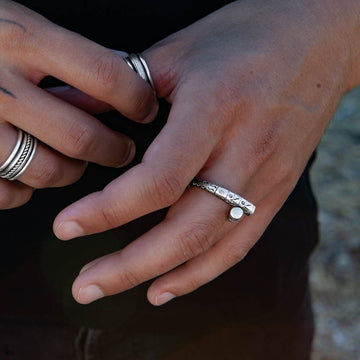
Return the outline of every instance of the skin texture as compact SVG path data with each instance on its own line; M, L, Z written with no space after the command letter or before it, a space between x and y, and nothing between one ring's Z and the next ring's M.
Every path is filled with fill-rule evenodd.
M290 2L283 0L272 1L254 0L235 2L146 50L144 54L152 74L158 96L166 98L172 105L168 122L145 154L142 162L108 185L103 191L91 194L63 210L54 221L54 231L59 238L65 240L114 228L155 210L171 206L165 220L120 251L97 260L84 267L73 285L73 295L78 302L85 304L104 296L119 293L157 276L148 291L148 300L156 306L195 290L240 261L257 241L293 189L309 158L319 141L342 95L353 86L359 83L358 66L354 66L358 53L357 44L352 41L360 34L357 25L359 11L354 0L339 3L335 0ZM242 195L257 206L255 214L236 223L227 222L229 205L199 189L187 187L194 176L216 183ZM70 77L76 79L74 86L84 93L71 89L53 89L52 94L90 112L104 108L104 99L95 100L74 71ZM54 76L59 74L59 65L54 63L57 56L49 54L47 63L53 66ZM4 87L18 96L16 83L9 82ZM29 56L35 67L36 58ZM58 29L51 34L58 36Z
M119 55L76 34L59 27L37 14L11 1L0 1L0 165L5 162L16 142L17 127L30 133L39 139L38 145L34 158L25 173L19 178L19 182L12 184L0 178L0 209L12 208L23 204L30 199L34 188L54 187L67 185L79 179L83 173L88 161L95 162L105 166L119 167L130 162L135 152L134 142L125 136L109 129L86 112L35 86L46 76L52 76L81 90L102 101L102 107L96 110L116 109L132 120L143 122L151 121L156 115L158 106L155 94L149 86L131 71Z
M171 206L165 220L120 251L96 260L83 268L73 285L73 295L78 302L85 304L102 297L122 292L150 279L157 278L148 289L148 300L155 305L160 305L174 298L188 293L215 278L242 259L256 242L293 189L309 158L316 147L342 95L359 82L358 66L354 66L358 43L353 41L359 34L357 21L359 12L356 2L345 2L340 5L335 1L301 1L297 2L256 0L235 2L153 46L144 52L154 80L158 96L165 98L173 105L167 124L147 151L142 162L112 182L101 191L91 194L63 210L55 220L54 231L59 238L65 240L114 228L160 208ZM200 189L187 186L194 176L208 180L237 192L257 206L255 214L236 223L227 222L228 205Z

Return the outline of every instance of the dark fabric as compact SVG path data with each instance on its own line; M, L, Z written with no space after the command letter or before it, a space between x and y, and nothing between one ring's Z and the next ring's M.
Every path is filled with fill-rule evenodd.
M295 189L264 235L243 261L212 282L193 293L178 299L160 308L152 307L146 300L147 283L119 295L103 299L87 306L76 304L71 295L71 284L82 266L93 259L123 247L160 221L164 216L166 209L151 214L112 231L67 242L59 242L52 233L52 222L56 214L68 204L88 193L98 190L126 169L109 169L90 164L84 177L75 184L64 188L37 191L31 201L21 208L0 212L2 250L0 257L0 324L6 324L13 329L14 322L42 324L45 328L52 324L57 324L75 339L74 331L81 326L88 342L80 342L82 351L95 359L190 359L190 353L196 359L308 359L313 329L311 302L308 281L308 259L317 242L316 203L311 191L307 168ZM157 41L230 1L127 1L123 0L79 1L24 1L19 1L59 24L111 48L132 52L141 51ZM106 124L133 137L136 141L138 152L135 160L129 167L140 161L144 152L166 121L169 105L161 100L160 113L154 123L145 125L135 124L113 111L98 117ZM15 359L39 359L35 347L27 355ZM55 84L56 80L48 77L40 86ZM131 31L134 24L141 24L141 32ZM58 342L68 343L69 335L63 335ZM0 336L0 347L6 348L6 341ZM19 337L17 344L25 343L24 337ZM63 359L52 354L51 359ZM23 331L33 332L28 326Z
M23 319L10 318L0 319L0 360L64 360L77 360L75 357L79 350L75 346L77 342L73 340L78 336L79 330L75 328L68 327L55 324L48 324L24 321Z

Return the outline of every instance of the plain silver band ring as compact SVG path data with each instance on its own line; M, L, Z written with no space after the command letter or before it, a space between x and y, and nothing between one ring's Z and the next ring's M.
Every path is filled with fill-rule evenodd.
M233 207L230 212L229 217L229 221L235 221L241 218L241 212L237 211L231 211L234 209L240 208L245 214L249 216L254 214L256 207L250 202L239 195L225 188L207 181L196 178L194 178L191 183L192 186L198 187L216 196Z
M132 53L125 57L124 56L124 61L128 64L131 69L137 73L138 73L141 78L149 83L152 88L155 89L148 65L143 57L140 53Z
M37 139L28 133L18 128L18 136L17 141L11 153L7 159L0 167L0 177L8 180L13 181L19 178L25 171L31 162L35 153L37 144Z

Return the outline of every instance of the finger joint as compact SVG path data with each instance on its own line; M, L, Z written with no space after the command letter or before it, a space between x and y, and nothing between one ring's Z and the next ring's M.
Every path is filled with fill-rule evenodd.
M155 203L161 207L159 208L169 206L176 202L179 199L183 192L183 188L180 182L179 178L176 173L172 172L167 172L153 177L152 185L154 198Z
M118 65L119 60L119 56L114 53L110 52L106 52L94 60L90 68L90 75L95 78L97 88L99 89L99 94L103 94L105 99L112 95L115 90L120 70L120 68Z
M208 250L212 245L212 238L213 228L207 224L192 224L192 228L180 234L178 241L181 250L180 250L185 259L189 259L195 257L204 252Z

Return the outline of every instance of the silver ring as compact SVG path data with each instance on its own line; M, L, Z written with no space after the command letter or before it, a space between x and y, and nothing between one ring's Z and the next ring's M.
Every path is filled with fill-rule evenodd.
M125 57L124 60L134 72L138 73L141 78L148 82L153 89L155 89L153 81L150 72L149 68L145 60L140 53L132 53Z
M216 196L225 202L231 205L232 207L229 214L228 220L231 222L239 220L244 213L248 216L254 214L256 207L250 202L239 195L225 188L220 186L201 179L196 178L192 180L191 185L198 187Z
M18 129L18 134L17 141L11 153L7 159L0 167L0 177L8 180L13 181L20 177L25 171L29 165L32 160L36 150L37 140L36 138L20 129Z

